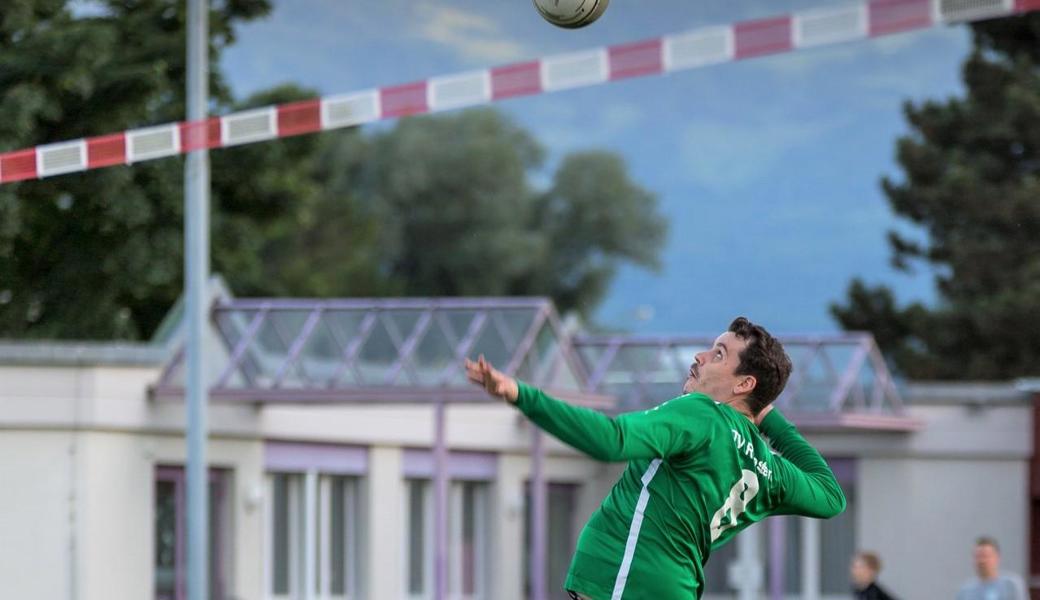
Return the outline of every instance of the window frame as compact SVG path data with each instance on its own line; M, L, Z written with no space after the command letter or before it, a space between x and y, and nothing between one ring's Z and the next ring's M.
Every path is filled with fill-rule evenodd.
M154 467L152 486L152 553L152 598L159 600L159 591L156 585L156 550L155 537L156 533L155 511L157 502L156 487L161 482L174 484L174 518L175 522L174 559L174 583L173 600L185 600L187 596L187 497L187 475L185 465L159 464ZM226 596L231 575L228 569L232 561L226 560L225 554L230 547L230 521L228 493L230 474L226 469L210 468L207 473L208 494L209 504L208 508L207 545L211 544L208 573L210 584L207 589L215 588L219 598Z
M491 561L489 561L492 487L490 482L483 479L453 479L448 482L448 526L447 530L448 554L448 598L452 600L477 600L490 597L490 575ZM402 553L404 597L410 600L431 600L434 596L434 509L433 504L434 480L423 477L405 477L404 482L405 492L402 497L404 519ZM423 518L422 579L422 591L417 593L411 590L411 569L412 516L411 507L413 486L419 486ZM463 558L464 526L463 510L466 486L473 486L474 502L473 594L463 593L465 571Z

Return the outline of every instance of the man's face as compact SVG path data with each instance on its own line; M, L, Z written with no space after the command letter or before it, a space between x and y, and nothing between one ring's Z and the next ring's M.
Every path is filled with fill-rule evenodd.
M850 577L852 581L857 589L863 589L873 583L877 575L870 566L863 560L857 556L851 561L850 568Z
M980 578L985 579L992 579L998 574L1000 556L996 548L988 544L976 545L974 552L974 558L976 570Z
M716 339L711 349L703 351L695 355L694 361L691 365L688 378L683 386L683 393L687 394L696 392L705 394L719 402L726 403L736 395L736 389L740 381L747 376L737 376L735 372L740 363L740 354L747 345L746 341L739 338L732 332L725 332Z

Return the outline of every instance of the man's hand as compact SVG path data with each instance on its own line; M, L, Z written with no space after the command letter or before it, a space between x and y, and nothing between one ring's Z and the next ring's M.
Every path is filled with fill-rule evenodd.
M465 366L468 379L473 383L481 386L491 395L504 399L511 403L516 403L518 396L518 385L516 380L495 369L481 354L476 362L465 359Z

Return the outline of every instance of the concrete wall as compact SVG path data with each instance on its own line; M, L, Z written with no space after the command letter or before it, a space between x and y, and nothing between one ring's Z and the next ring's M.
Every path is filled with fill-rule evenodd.
M137 600L152 596L154 549L155 465L183 463L183 442L179 439L106 432L1 432L0 438L0 477L5 491L0 494L0 587L3 597L42 598L66 598L80 600ZM242 598L262 597L262 511L250 500L251 490L263 478L262 447L260 441L213 440L209 452L213 465L228 468L231 557L229 591Z
M153 594L155 467L185 464L183 433L184 411L182 403L148 400L146 389L160 374L155 367L86 366L0 367L5 387L0 393L0 478L6 490L0 500L0 579L3 596L88 600L149 598ZM434 439L432 407L421 405L385 406L267 407L214 405L210 410L211 442L208 449L210 464L227 472L231 558L228 593L237 598L260 599L266 593L264 498L263 438L369 445L369 475L362 481L363 545L362 575L367 598L400 598L404 595L403 500L402 450L407 447L429 447ZM519 600L523 592L523 487L529 476L530 428L510 406L492 404L476 406L451 406L447 411L447 436L454 449L500 452L497 481L492 483L491 584L494 597ZM584 522L614 481L617 470L584 459L554 440L548 439L546 475L550 481L580 483L578 523Z
M1032 408L1019 402L987 402L982 397L976 402L947 402L934 400L913 406L909 412L927 424L923 430L894 441L883 436L861 436L847 440L861 455L858 468L860 509L857 521L860 547L878 551L887 565L881 577L903 598L952 598L962 582L973 575L972 552L975 540L982 535L994 536L1002 545L1002 567L1024 576L1027 568L1028 520L1028 461L1032 451Z
M859 512L856 523L860 547L878 552L885 564L881 580L902 598L953 598L961 582L973 575L972 551L975 539L983 534L995 537L1002 543L1003 566L1021 575L1026 566L1027 510L1027 471L1024 462L1011 460L921 459L863 459L859 466Z
M73 436L68 433L0 430L0 546L0 597L66 599L74 597L77 564L73 558L77 541L81 543L82 535L70 527L74 520L76 484L73 471Z
M117 366L0 367L0 535L0 597L94 600L145 600L153 595L154 475L156 466L184 464L183 407L179 402L151 402L146 395L147 385L159 378L158 368ZM1023 574L1026 562L1027 460L1031 452L1031 408L1016 402L995 403L927 402L910 410L926 427L916 433L814 432L807 437L829 456L857 458L857 546L878 551L887 565L881 577L903 598L948 598L971 572L971 543L980 534L994 535L1003 545L1005 567ZM263 599L269 579L264 572L264 439L345 443L369 446L369 475L362 481L363 532L361 571L367 598L400 598L404 593L403 448L431 446L434 434L431 406L211 407L210 462L228 472L231 555L229 593L241 599ZM508 405L490 404L451 406L447 411L447 438L452 448L498 453L497 480L491 484L491 596L497 599L520 600L523 583L524 485L529 476L530 425ZM577 527L596 509L623 467L592 462L549 438L546 474L549 481L579 483Z
M207 448L208 458L211 468L223 469L227 477L227 514L231 520L226 525L228 529L231 563L227 566L230 572L226 588L229 597L248 599L263 597L263 584L268 581L264 576L264 515L259 494L263 487L265 476L262 441L257 439L216 438L211 440ZM141 458L150 468L138 485L146 485L149 491L144 526L148 533L147 540L149 550L154 547L154 472L150 470L157 465L183 465L186 461L184 439L179 436L136 436L136 444L145 447ZM152 552L147 555L146 592L135 597L150 597L154 577ZM132 534L126 531L128 544ZM95 600L102 600L105 596L98 596Z
M366 598L403 598L405 594L405 582L403 578L405 559L402 543L404 536L402 509L405 505L404 496L405 489L402 474L402 450L396 447L376 446L369 449L369 475L362 486L365 517L362 574L364 588L362 592Z

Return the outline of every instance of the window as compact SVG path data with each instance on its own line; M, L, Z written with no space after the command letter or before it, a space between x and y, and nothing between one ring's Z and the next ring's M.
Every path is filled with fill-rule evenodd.
M785 516L772 518L782 520L783 554L786 558L783 562L782 576L784 593L789 597L795 598L800 597L803 589L802 578L802 545L803 537L801 533L803 518ZM773 524L766 520L768 532L762 550L763 564L768 565L765 576L769 578L770 552L771 537L775 531Z
M274 473L268 476L267 556L270 598L279 599L303 598L308 581L312 581L316 593L319 597L337 600L357 598L359 546L358 542L359 506L358 481L356 477L311 474ZM307 478L313 478L315 489L308 501ZM313 544L311 553L306 552L307 544ZM313 562L313 571L307 572L309 562Z
M358 482L355 478L341 477L323 477L324 486L320 497L322 501L322 517L319 523L328 523L328 527L321 527L322 536L319 547L328 550L318 556L326 555L329 559L319 562L320 568L318 580L319 584L318 590L326 597L337 598L348 598L357 597L359 542L357 514L359 501Z
M575 484L555 483L547 483L547 546L545 571L547 588L544 598L568 598L563 590L566 577L576 545L577 537L576 509L579 486ZM523 558L525 597L531 597L530 562L532 553L531 544L531 502L530 487L528 484L525 496L525 518L524 525L525 547Z
M709 595L714 594L727 594L732 595L733 591L728 582L728 566L737 559L737 540L741 534L737 533L737 537L732 539L724 545L712 552L707 562L704 566L705 582L705 593Z
M851 585L849 577L849 565L856 548L855 525L856 507L854 486L850 483L842 483L846 495L847 503L846 511L836 517L820 522L820 569L821 575L820 590L825 596L846 597Z
M489 499L489 485L483 482L467 481L454 481L449 484L447 537L448 547L448 586L449 598L460 600L474 600L488 597L487 575ZM434 579L434 534L433 485L429 479L406 479L405 509L405 580L408 597L417 600L433 597Z
M155 480L155 522L154 575L155 599L160 600L183 600L186 596L186 566L187 504L186 475L184 468L179 466L161 466L156 469ZM209 474L208 539L208 553L209 597L218 600L225 598L225 583L229 577L225 569L230 562L224 555L227 544L227 532L224 525L227 521L226 476L222 471L211 470Z

